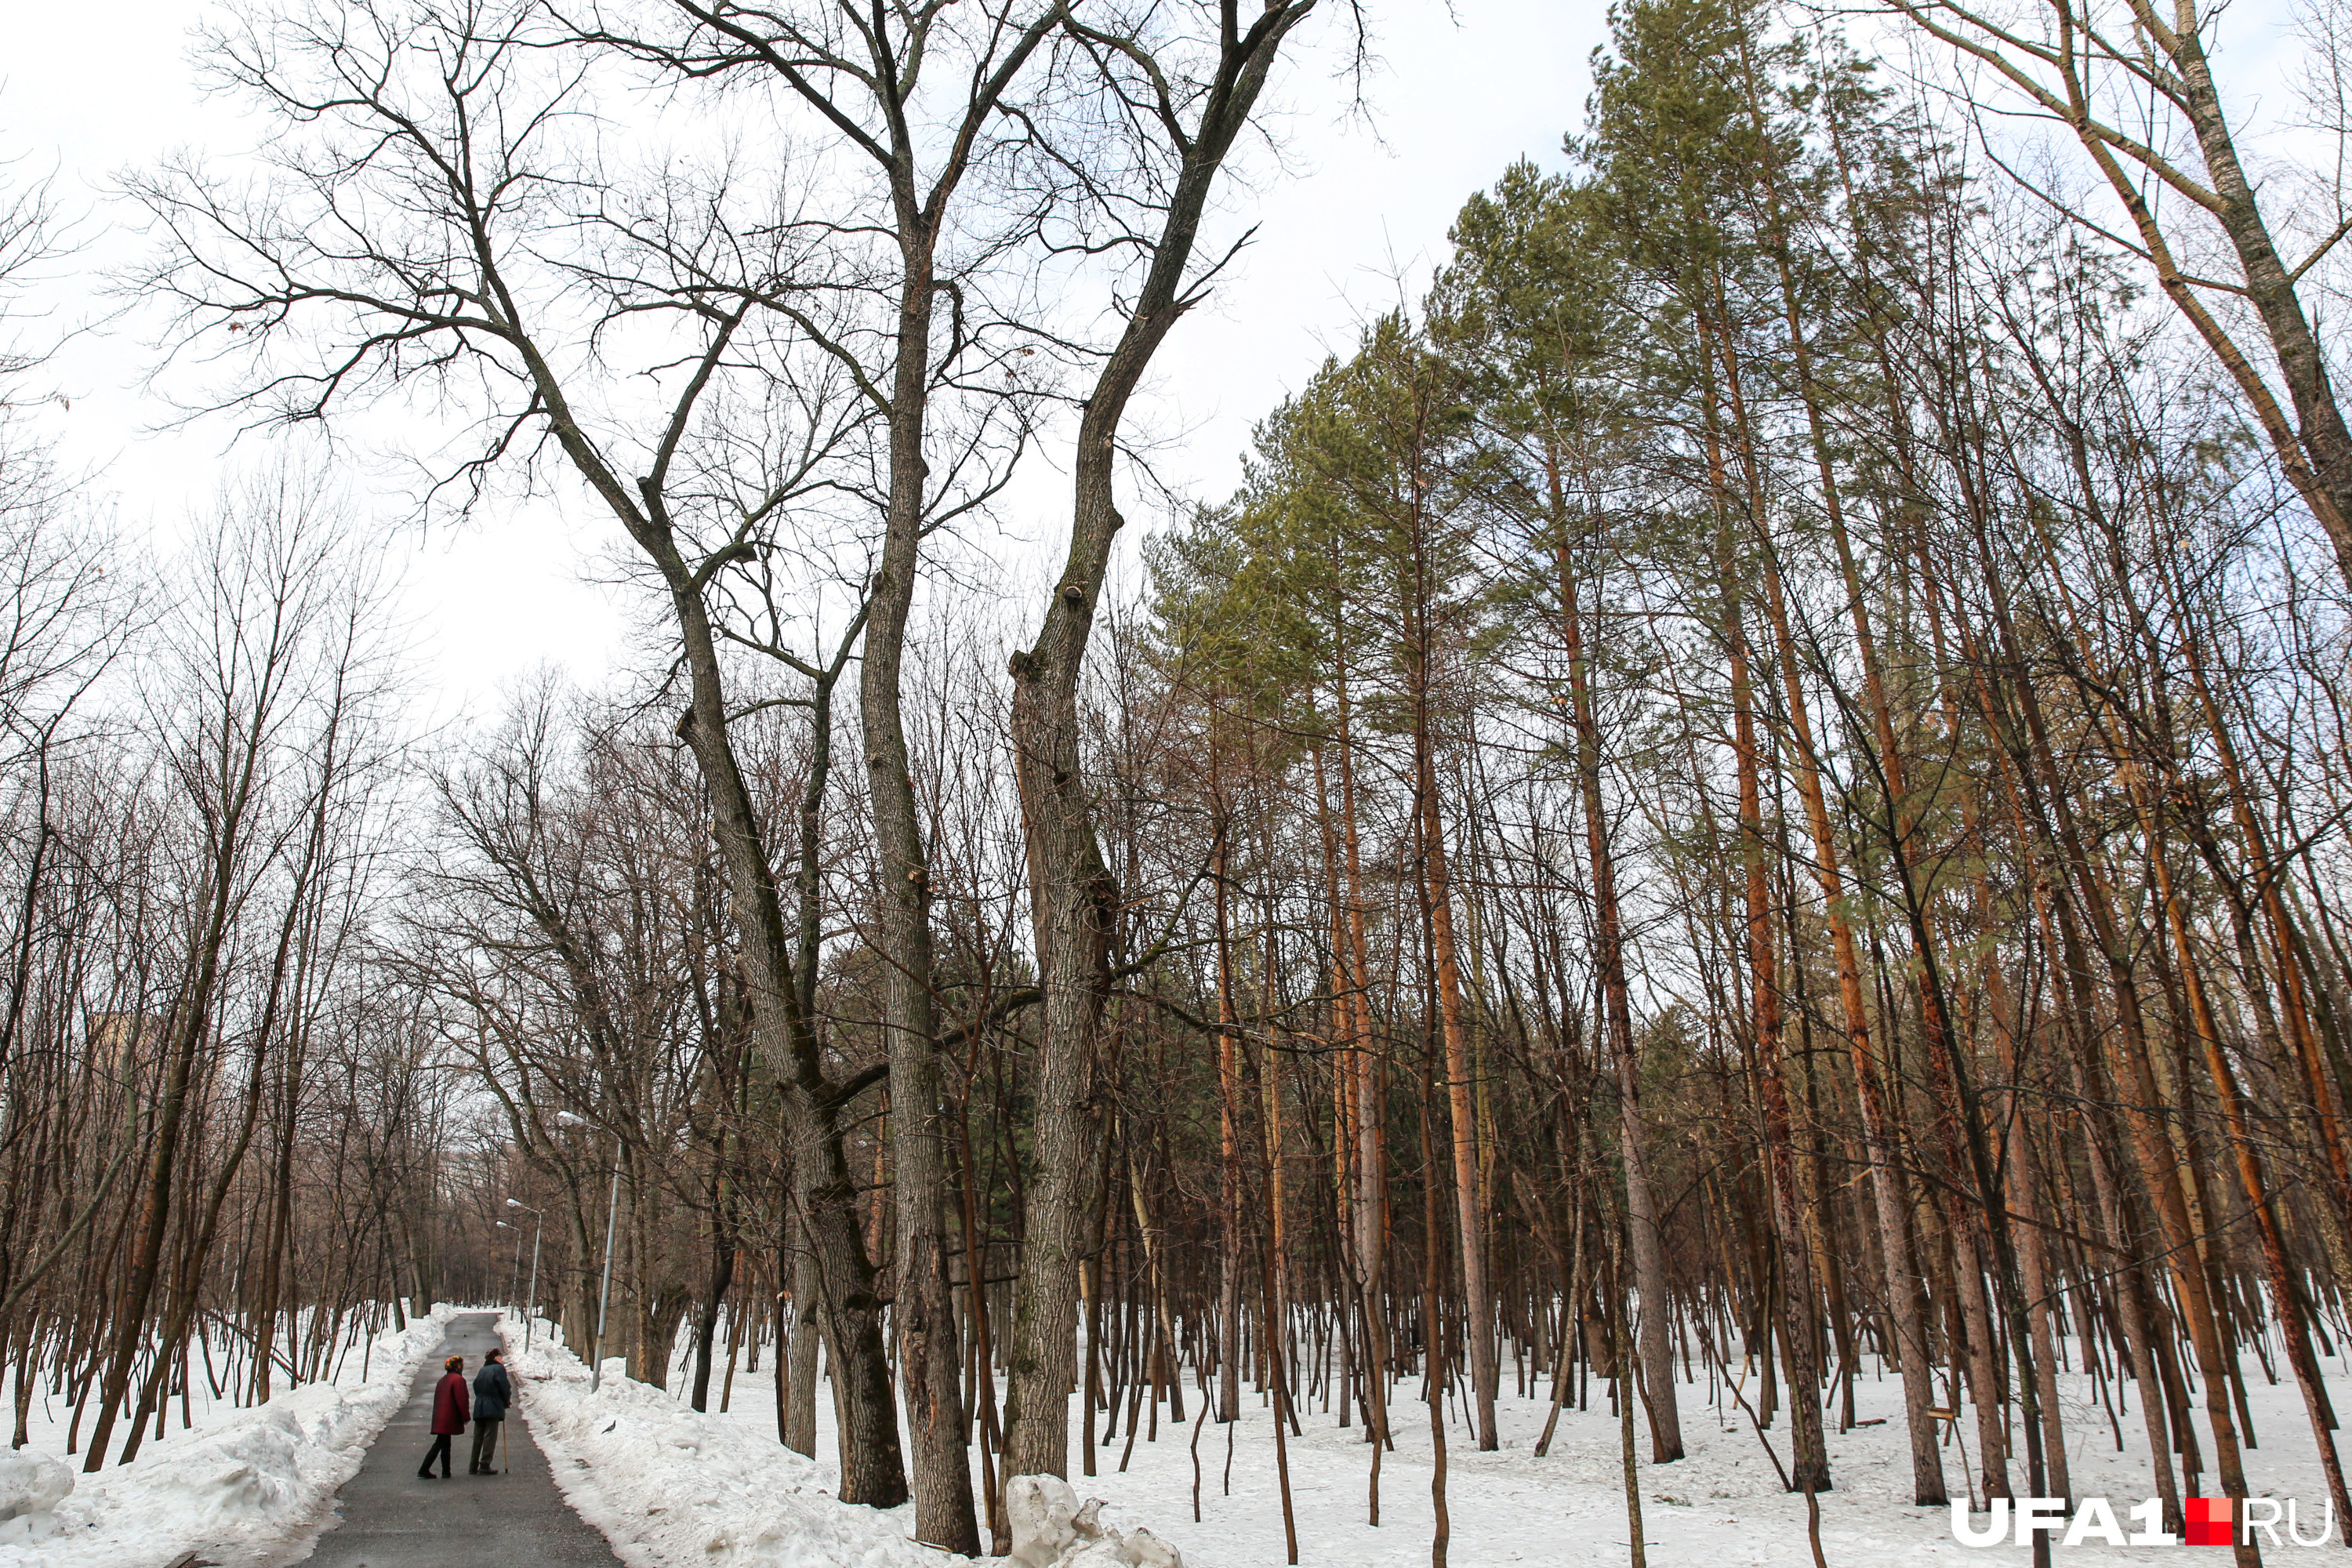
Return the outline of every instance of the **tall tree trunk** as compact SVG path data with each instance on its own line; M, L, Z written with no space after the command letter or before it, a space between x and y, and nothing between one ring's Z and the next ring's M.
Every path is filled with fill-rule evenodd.
M961 1343L948 1266L947 1126L941 1101L928 860L901 708L902 658L926 516L924 437L934 298L929 226L916 224L908 243L890 417L890 485L881 563L870 584L860 679L861 716L876 849L875 925L884 972L884 1025L891 1088L890 1142L897 1268L893 1321L914 1456L915 1538L948 1551L975 1555L980 1550L960 1376Z
M1239 1024L1235 1002L1230 922L1230 816L1217 784L1212 784L1217 815L1213 868L1218 1030L1216 1046L1219 1135L1217 1363L1217 1421L1229 1424L1240 1418L1242 1317L1241 1270L1241 1080ZM1216 773L1216 741L1211 740L1213 782Z
M1891 1139L1895 1131L1879 1079L1862 991L1859 963L1847 911L1838 847L1831 826L1804 701L1768 550L1766 554L1767 605L1784 684L1791 741L1790 757L1813 847L1812 866L1822 894L1838 979L1841 1016L1864 1126L1888 1310L1896 1339L1912 1461L1915 1504L1939 1507L1948 1498L1932 1419L1932 1373L1918 1294L1907 1183ZM1733 519L1745 513L1762 543L1763 520L1734 498L1722 454L1719 404L1711 394L1706 401L1708 465L1718 516L1716 572L1734 682L1735 723L1753 721L1752 652L1746 634L1741 590L1742 568L1730 534Z
M1481 1169L1474 1098L1474 1069L1453 915L1454 895L1436 776L1430 665L1433 654L1428 625L1425 552L1417 547L1412 607L1408 610L1408 637L1412 640L1415 790L1419 868L1427 906L1446 1080L1455 1218L1462 1265L1464 1312L1478 1446L1482 1451L1498 1447L1494 1405L1499 1383L1494 1304L1489 1281L1485 1217L1479 1200ZM1680 1457L1679 1433L1669 1426L1664 1436L1654 1416L1654 1447L1673 1441L1660 1459ZM1664 1319L1664 1302L1643 1301L1644 1319ZM1636 1101L1622 1109L1627 1119L1637 1115ZM1625 1065L1620 1063L1621 1083L1630 1083Z
M1387 1381L1390 1360L1386 1280L1387 1201L1385 1085L1370 1027L1370 964L1352 737L1352 713L1344 637L1334 663L1340 788L1340 832L1346 901L1344 935L1351 982L1355 1118L1355 1250L1366 1329L1366 1389L1374 1454L1370 1492L1371 1522L1378 1522L1380 1455L1389 1445Z
M1242 27L1229 12L1220 26L1220 62L1184 135L1160 229L1122 331L1081 406L1074 463L1070 549L1034 644L1011 658L1013 765L1022 807L1045 1015L1030 1152L1024 1252L1014 1300L1006 1421L1005 1474L1067 1474L1067 1394L1076 1352L1078 1264L1087 1242L1097 1039L1110 993L1119 894L1097 840L1081 752L1078 687L1113 542L1123 521L1115 503L1116 444L1127 405L1167 335L1197 298L1186 282L1202 216L1218 172L1250 118L1284 38L1311 10L1316 0L1276 0ZM1162 125L1182 124L1185 104L1164 103Z
M893 1508L908 1499L897 1407L880 1329L881 1304L874 1266L862 1232L856 1190L845 1150L843 1089L824 1075L814 1019L803 1000L814 974L800 973L755 806L730 737L720 665L700 584L675 552L666 512L656 505L644 530L668 580L690 684L691 705L677 727L693 750L709 796L713 829L726 869L756 1049L775 1077L790 1152L793 1200L818 1290L800 1303L821 1315L842 1414L839 1444L842 1501Z
M1583 588L1564 537L1557 552L1560 624L1570 675L1571 720L1598 942L1596 956L1609 1042L1618 1088L1620 1151L1624 1169L1633 1269L1640 1297L1639 1345L1650 1412L1653 1462L1670 1462L1683 1456L1674 1379L1671 1308L1661 1215L1649 1173L1648 1137L1641 1113L1640 1056L1633 1029L1612 838L1602 788L1601 739L1580 605ZM1563 531L1569 522L1554 468L1555 521ZM1482 1411L1482 1448L1491 1446L1489 1411Z

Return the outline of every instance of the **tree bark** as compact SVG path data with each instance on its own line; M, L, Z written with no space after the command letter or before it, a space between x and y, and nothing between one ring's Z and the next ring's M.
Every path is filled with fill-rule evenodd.
M861 715L877 857L875 926L884 968L884 1029L889 1065L897 1265L895 1327L915 1460L916 1540L967 1555L980 1552L960 1380L960 1339L947 1261L947 1128L941 1105L927 855L901 709L903 652L926 515L924 435L935 280L930 262L929 228L919 226L908 244L890 419L890 489L881 563L871 584L861 673Z
M1086 1245L1097 1042L1109 996L1120 895L1097 844L1082 759L1077 687L1113 542L1123 521L1115 503L1116 442L1126 407L1165 337L1199 296L1186 283L1200 226L1216 175L1251 115L1282 42L1316 0L1281 0L1238 30L1229 12L1220 35L1219 68L1181 145L1181 163L1124 327L1082 406L1073 466L1074 506L1068 554L1032 647L1013 655L1012 741L1030 877L1045 1018L1036 1080L1024 1260L1013 1303L1003 1471L1067 1475L1067 1390L1075 1363L1078 1264ZM1183 105L1169 101L1167 124L1181 124Z
M1605 1019L1619 1092L1621 1156L1623 1162L1633 1268L1641 1296L1639 1345L1650 1402L1654 1462L1667 1463L1682 1457L1671 1335L1671 1312L1661 1220L1649 1171L1646 1131L1641 1121L1640 1058L1633 1030L1614 856L1602 792L1601 739L1580 605L1581 586L1564 538L1558 553L1561 628L1570 673L1570 710L1599 946L1596 960L1601 982ZM1482 1411L1482 1447L1488 1447L1490 1407ZM1554 504L1559 527L1567 526L1566 507ZM1818 1400L1811 1402L1818 1427Z

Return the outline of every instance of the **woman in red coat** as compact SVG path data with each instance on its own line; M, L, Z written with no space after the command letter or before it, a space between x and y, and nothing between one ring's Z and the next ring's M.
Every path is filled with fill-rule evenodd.
M431 1429L436 1439L418 1472L420 1479L433 1479L432 1468L437 1457L440 1466L439 1479L450 1479L451 1438L466 1430L469 1418L469 1394L464 1372L464 1356L450 1356L445 1363L445 1373L436 1385Z

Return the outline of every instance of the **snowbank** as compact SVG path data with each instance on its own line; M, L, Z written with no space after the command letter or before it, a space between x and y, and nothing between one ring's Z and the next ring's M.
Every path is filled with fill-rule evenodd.
M190 1550L215 1560L236 1563L320 1508L358 1468L369 1441L406 1398L420 1363L441 1342L451 1309L444 1304L374 1346L368 1379L344 1387L316 1383L282 1393L258 1406L223 1410L203 1427L147 1449L132 1464L85 1477L52 1459L19 1454L0 1466L0 1568L160 1568ZM56 1483L60 1477L73 1484L60 1499Z
M1101 1522L1102 1499L1080 1504L1076 1492L1066 1481L1048 1474L1012 1477L1005 1492L1006 1521L1012 1535L1011 1558L1031 1568L1183 1568L1181 1554L1145 1528L1122 1532Z
M508 1322L509 1361L520 1382L516 1410L528 1422L569 1502L638 1568L936 1568L973 1560L913 1542L911 1507L880 1510L842 1504L825 1487L825 1468L740 1420L696 1412L662 1389L625 1379L619 1358L607 1359L603 1387L592 1394L586 1365L542 1332L528 1354L516 1348L515 1324ZM1121 1533L1098 1524L1098 1503L1081 1509L1066 1484L1049 1478L1015 1478L1013 1492L1035 1506L1013 1523L1029 1568L1181 1568L1176 1554L1142 1530Z
M735 1423L693 1411L660 1389L618 1376L619 1359L608 1360L602 1390L590 1393L588 1369L574 1354L541 1335L532 1351L521 1352L508 1324L509 1363L520 1383L515 1410L527 1421L569 1501L633 1563L654 1568L930 1568L968 1560L913 1543L899 1515L844 1505L824 1489L815 1463Z
M54 1531L53 1510L73 1490L74 1474L65 1464L43 1455L12 1452L0 1456L0 1540L14 1536L28 1540L36 1529L46 1534Z

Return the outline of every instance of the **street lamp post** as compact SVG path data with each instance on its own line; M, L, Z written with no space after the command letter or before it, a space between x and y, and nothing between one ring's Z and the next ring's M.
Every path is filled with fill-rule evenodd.
M493 1222L497 1228L508 1228L515 1233L515 1251L510 1265L509 1288L506 1303L510 1306L514 1303L516 1289L520 1284L520 1228L502 1220Z
M606 1328L617 1208L617 1191L621 1173L618 1157L619 1140L616 1133L608 1207L608 1218L598 1317L592 1344L592 1392L597 1391L601 1384L602 1345ZM578 1126L589 1125L585 1119L568 1111L560 1111L556 1120L562 1123Z
M530 1351L535 1328L536 1310L536 1282L541 1253L541 1240L543 1230L543 1212L510 1197L506 1200L507 1206L533 1214L535 1217L533 1246L533 1259L530 1278L529 1297L526 1313L526 1354Z

